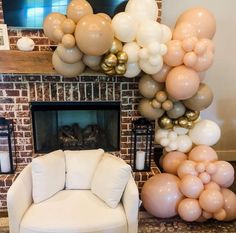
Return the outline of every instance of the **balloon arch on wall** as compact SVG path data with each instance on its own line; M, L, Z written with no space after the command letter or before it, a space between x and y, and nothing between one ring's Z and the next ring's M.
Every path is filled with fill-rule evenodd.
M213 63L214 47L212 40L216 30L216 24L214 16L206 9L200 7L190 9L180 15L172 32L167 25L157 23L158 13L158 7L155 0L129 0L124 11L117 14L112 18L103 13L94 14L92 8L86 0L73 0L68 4L66 16L59 13L51 13L45 18L43 27L46 37L59 44L51 57L53 65L57 72L67 77L77 76L83 72L86 66L95 71L101 71L108 75L122 75L128 78L137 77L141 72L145 73L139 81L139 90L143 97L139 104L139 111L142 116L151 120L157 120L158 124L155 134L155 143L159 144L164 147L161 163L165 173L155 175L146 182L142 190L141 196L145 209L156 217L167 218L179 214L181 218L187 221L205 221L212 218L222 221L229 221L236 218L236 195L227 188L234 182L234 170L230 163L218 160L217 154L211 146L217 143L221 136L220 128L213 121L199 119L200 111L205 109L212 103L213 97L212 91L203 81L202 72L206 71Z

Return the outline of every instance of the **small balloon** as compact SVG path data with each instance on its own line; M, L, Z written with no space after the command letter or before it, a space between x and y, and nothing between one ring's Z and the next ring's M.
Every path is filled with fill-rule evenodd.
M70 34L65 34L62 38L62 42L63 46L67 48L71 48L75 47L76 42L74 36Z
M128 54L127 56L126 52L122 51L118 52L117 55L118 63L123 64L127 62L128 60Z
M68 19L65 19L62 23L61 27L63 32L65 33L63 34L73 34L75 30L76 25L74 21L72 19L66 18Z
M167 115L172 119L177 119L185 114L186 109L184 105L180 102L178 102L180 101L176 102L173 104L173 108L171 110L167 111Z
M197 120L200 114L200 112L196 111L187 110L184 115L186 116L188 120L194 121Z
M165 102L167 99L167 93L164 91L158 91L155 96L156 100L161 103Z
M123 46L121 42L122 41L117 40L119 39L114 38L113 43L112 41L112 45L109 51L111 52L109 53L116 54L120 51L122 51Z
M169 117L165 116L163 116L158 119L158 124L161 128L165 129L169 129L173 128L174 125L173 125L172 121Z
M124 75L126 71L126 65L124 64L118 64L115 68L116 73L119 75Z
M151 103L153 108L161 108L161 103L159 102L155 99L153 99Z
M168 100L164 101L162 104L162 108L166 111L168 111L172 109L173 108L173 104L172 101Z
M113 54L110 54L106 55L104 59L104 63L109 67L113 67L117 65L118 61L117 57L115 57L117 56Z

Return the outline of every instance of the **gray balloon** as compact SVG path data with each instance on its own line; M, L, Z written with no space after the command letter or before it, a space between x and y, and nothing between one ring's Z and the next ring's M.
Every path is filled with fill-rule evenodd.
M168 117L172 119L176 119L184 115L186 110L186 109L183 103L181 102L176 102L173 104L173 108L171 110L167 111L167 113Z

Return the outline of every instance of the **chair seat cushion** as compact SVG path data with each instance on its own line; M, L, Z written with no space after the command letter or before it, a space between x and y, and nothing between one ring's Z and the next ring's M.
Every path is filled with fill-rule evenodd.
M107 206L101 199L97 197L89 190L64 190L57 193L52 197L47 200L37 204L32 204L25 214L21 223L20 230L21 233L93 233L127 233L127 221L123 207L121 203L114 209Z

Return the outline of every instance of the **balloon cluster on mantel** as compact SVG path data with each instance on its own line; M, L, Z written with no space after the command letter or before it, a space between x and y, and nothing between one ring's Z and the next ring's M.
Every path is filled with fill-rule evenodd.
M164 57L164 65L160 71L152 75L145 75L140 79L139 86L140 93L144 96L139 105L139 111L146 118L157 121L158 126L155 133L155 143L164 147L163 154L160 159L160 163L165 173L158 174L149 179L143 186L141 196L145 209L156 217L167 218L172 217L178 214L183 219L190 222L194 221L203 222L211 218L221 221L229 221L236 218L236 195L228 189L234 182L234 169L231 164L225 161L219 161L216 151L211 147L217 143L221 135L220 127L213 121L200 118L200 111L205 109L212 103L213 97L212 90L203 82L202 72L207 70L213 62L214 46L212 40L216 30L215 17L206 9L199 7L187 10L179 17L173 30L172 40L167 42L167 52Z
M129 0L124 11L117 14L112 19L107 14L103 13L94 14L91 5L85 0L72 0L67 7L67 16L60 13L54 12L50 14L45 18L43 26L45 35L51 40L59 44L53 54L52 61L53 66L57 72L67 77L77 76L83 72L86 66L96 71L101 71L109 75L123 75L128 78L136 77L141 71L151 75L160 71L163 65L163 57L167 52L167 43L171 40L172 34L170 29L166 26L157 22L158 14L158 7L155 0Z

